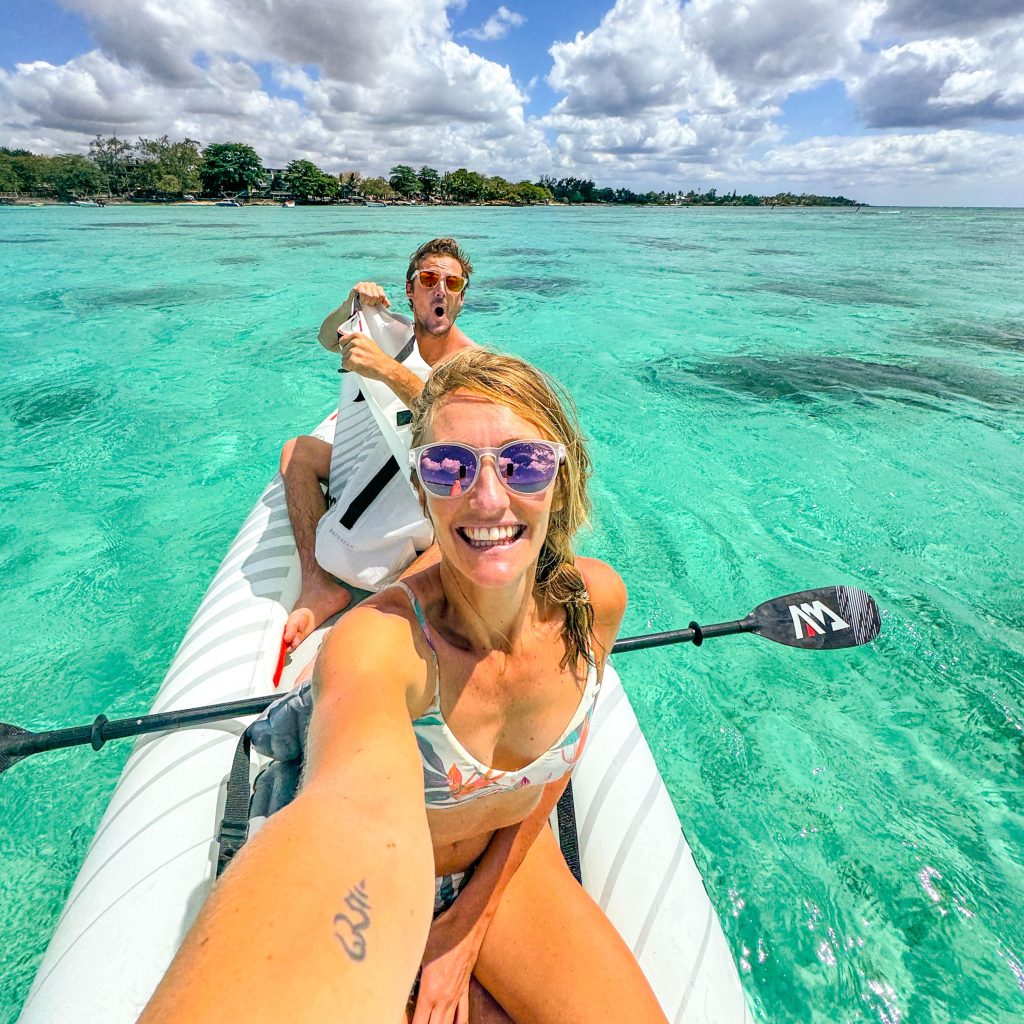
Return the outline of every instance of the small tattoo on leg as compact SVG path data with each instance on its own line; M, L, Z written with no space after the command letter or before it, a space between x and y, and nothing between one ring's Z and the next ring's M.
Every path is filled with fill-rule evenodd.
M349 891L344 900L347 909L336 914L333 919L334 935L352 961L359 962L365 958L367 947L366 938L363 932L367 930L371 922L369 914L371 907L366 889L366 883L364 879Z

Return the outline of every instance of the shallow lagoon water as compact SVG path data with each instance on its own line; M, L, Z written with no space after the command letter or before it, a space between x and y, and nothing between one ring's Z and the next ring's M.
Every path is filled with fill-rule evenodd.
M631 590L625 634L737 618L766 597L836 581L866 587L883 609L885 632L871 647L816 656L745 636L621 656L618 667L666 780L759 1016L766 1021L1010 1021L1024 1016L1024 814L1024 612L1022 606L1024 455L1024 213L1017 211L754 210L121 208L0 208L0 424L0 543L5 637L0 663L0 720L41 729L147 709L188 621L242 519L275 469L280 442L318 423L337 395L336 363L314 341L319 321L357 279L374 278L398 296L407 255L421 239L448 232L463 238L477 266L461 323L472 337L524 356L567 382L593 443L595 520L582 548L617 565ZM0 950L0 1022L13 1021L130 746L36 755L1 778L0 867L7 939Z

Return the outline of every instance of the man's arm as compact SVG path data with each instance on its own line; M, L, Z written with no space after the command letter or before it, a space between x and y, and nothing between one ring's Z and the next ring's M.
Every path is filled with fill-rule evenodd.
M424 381L409 369L384 353L373 339L362 333L340 334L342 365L345 370L358 373L362 376L385 383L408 408L419 395L424 387Z
M388 658L374 652L403 651L402 624L372 608L359 608L347 615L330 634L317 669L315 711L310 729L307 779L296 801L273 816L233 862L215 888L142 1017L143 1024L182 1024L219 1018L225 1006L258 1005L260 1019L307 1022L399 1021L417 971L430 924L433 895L433 858L423 799L422 770L401 682L408 671L399 654Z

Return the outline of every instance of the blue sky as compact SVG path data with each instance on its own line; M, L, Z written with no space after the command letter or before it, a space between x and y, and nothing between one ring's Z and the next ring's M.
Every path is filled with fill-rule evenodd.
M203 142L248 140L270 166L308 157L326 169L385 173L395 163L429 164L443 170L463 165L516 180L547 174L592 176L599 184L644 189L707 188L845 194L870 202L1024 206L1024 0L776 0L604 0L600 2L523 0L278 0L254 7L238 0L7 0L0 42L0 144L43 152L84 151L93 135L194 137Z

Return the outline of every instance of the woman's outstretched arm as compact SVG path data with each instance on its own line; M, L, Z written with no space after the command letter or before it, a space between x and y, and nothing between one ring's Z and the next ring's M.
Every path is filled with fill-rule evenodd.
M234 860L213 891L141 1019L144 1024L173 1024L219 1018L226 1006L258 1006L260 1019L355 1022L400 1020L421 958L430 923L433 898L433 859L423 800L422 771L406 705L403 678L409 677L409 624L368 607L350 612L329 635L315 675L316 703L309 737L307 778L295 802L274 815Z

